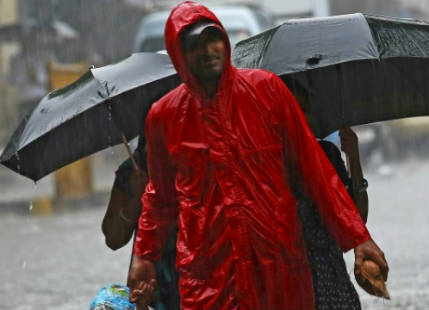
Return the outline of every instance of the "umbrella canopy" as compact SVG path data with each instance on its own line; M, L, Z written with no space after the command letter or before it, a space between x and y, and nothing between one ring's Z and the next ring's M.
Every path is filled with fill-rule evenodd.
M142 122L152 103L179 84L180 81L167 55L152 53L137 53L118 63L99 68L90 69L74 83L50 93L42 99L29 115L23 120L13 135L0 158L2 164L24 176L36 181L49 173L83 157L87 156L105 148L122 142L121 133L130 139L138 135Z
M306 99L300 100L311 116L309 122L316 136L321 138L342 127L414 116L429 115L429 24L415 20L370 16L358 13L340 16L291 20L277 27L238 43L233 52L233 63L238 67L267 69L279 75L300 99L305 92Z

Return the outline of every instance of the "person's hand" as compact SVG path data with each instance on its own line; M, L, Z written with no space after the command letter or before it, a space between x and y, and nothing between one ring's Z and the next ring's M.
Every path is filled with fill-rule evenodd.
M362 273L362 269L363 263L365 259L369 259L375 262L379 267L384 280L385 281L387 280L389 269L388 265L383 252L381 250L376 244L373 240L367 240L356 247L354 251L355 253L355 263L354 270L355 276L360 276Z
M157 282L156 281L156 274L154 266L152 262L143 258L137 256L133 256L127 284L130 289L129 301L137 304L137 310L147 310L150 303L155 299L156 293Z
M146 282L142 281L130 292L129 298L130 302L135 303L136 303L136 309L139 310L146 310L150 309L148 307L150 303L154 300L155 296L155 294L156 280L152 279L150 282Z
M354 156L358 155L358 138L355 132L349 127L345 127L341 129L340 129L339 133L341 144L341 150L345 153L350 157L354 157Z

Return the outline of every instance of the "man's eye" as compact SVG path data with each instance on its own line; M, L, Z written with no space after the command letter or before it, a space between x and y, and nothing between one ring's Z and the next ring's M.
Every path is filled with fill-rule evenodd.
M195 50L198 46L198 38L191 38L184 42L184 48L186 51L190 51Z

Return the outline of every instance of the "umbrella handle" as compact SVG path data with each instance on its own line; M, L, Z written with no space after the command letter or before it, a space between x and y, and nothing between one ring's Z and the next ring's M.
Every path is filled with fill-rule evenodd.
M123 143L124 144L127 151L132 162L133 166L136 171L140 170L140 169L133 155L129 146L128 141L123 133L121 133L121 135Z

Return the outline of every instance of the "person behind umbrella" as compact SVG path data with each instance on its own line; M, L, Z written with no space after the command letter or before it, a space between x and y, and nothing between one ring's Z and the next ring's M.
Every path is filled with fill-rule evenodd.
M144 133L140 133L138 145L133 155L139 169L133 166L131 159L128 159L121 164L116 172L115 180L112 188L109 203L102 224L102 231L105 237L106 245L114 251L124 246L128 243L137 227L137 224L142 208L141 196L148 181L144 138ZM157 278L156 300L151 300L151 306L156 310L179 310L179 295L177 286L178 276L174 266L176 232L173 231L164 249L162 258L156 262L155 267ZM126 285L130 286L133 285L131 278Z
M138 278L130 293L130 300L138 300L153 289L155 276L153 262L159 259L165 242L174 224L178 225L176 266L180 274L179 285L182 309L314 309L314 297L310 270L306 255L296 203L289 184L289 172L293 166L304 189L315 202L323 221L343 251L355 248L355 272L360 274L363 258L370 258L379 264L386 279L388 268L382 252L371 238L349 195L309 129L294 97L281 80L275 74L262 70L236 69L230 63L230 46L225 30L215 15L204 6L188 1L175 6L166 22L165 35L167 51L184 83L166 95L153 105L146 119L147 158L150 179L143 196L144 207L139 222L130 275Z
M321 219L316 206L298 187L293 191L298 201L298 211L302 225L308 260L310 265L315 296L315 304L317 310L341 309L346 310L361 310L359 296L351 281L343 258L343 254ZM319 143L327 157L330 161L353 199L363 221L367 222L368 208L368 196L366 192L367 183L363 176L360 163L357 136L350 127L340 129L341 148L349 158L350 166L350 177L349 177L339 150L333 143L321 139ZM312 115L309 110L308 96L296 82L291 85L307 120L311 121Z
M340 140L341 149L346 155L348 159L350 172L347 172L339 151L335 144L330 142L325 139L319 141L320 144L323 150L343 182L354 202L363 221L366 223L368 216L368 196L366 190L368 186L368 181L364 178L360 161L358 138L355 132L349 127L343 127L338 133ZM310 107L310 99L306 90L297 80L286 80L285 83L290 86L295 96L308 123L311 123L314 116Z

